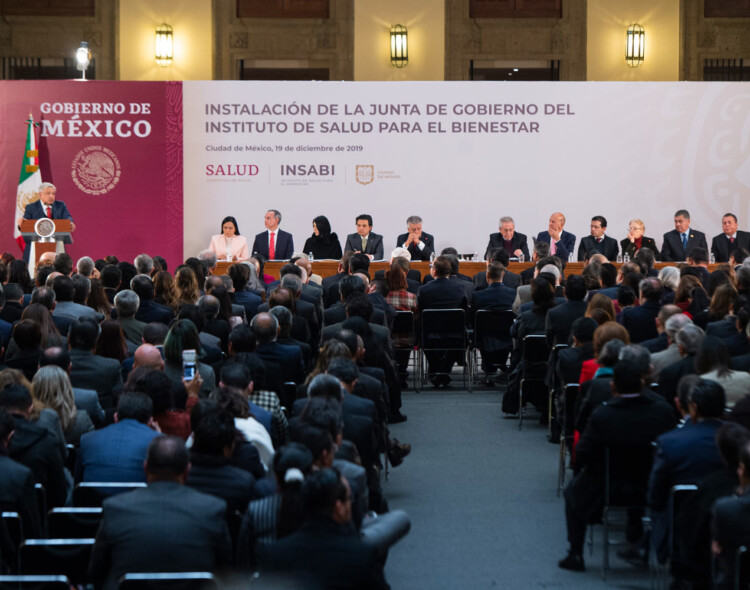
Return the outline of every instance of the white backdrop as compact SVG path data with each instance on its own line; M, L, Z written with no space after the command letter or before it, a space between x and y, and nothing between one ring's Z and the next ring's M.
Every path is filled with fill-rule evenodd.
M566 229L580 238L588 234L591 215L604 215L609 221L608 234L619 240L626 236L628 220L637 216L645 222L646 232L661 248L662 234L673 228L672 215L680 207L690 210L693 228L704 231L709 239L721 231L721 216L729 210L738 216L741 230L750 227L750 83L518 83L184 82L184 256L190 256L207 247L225 215L234 215L248 242L263 229L263 212L272 207L283 213L282 228L293 233L297 251L312 232L312 218L326 214L343 245L347 233L354 233L356 214L371 213L376 233L383 234L387 257L410 214L424 217L423 229L436 237L436 249L454 245L460 252L484 252L490 233L498 230L498 218L510 214L529 239L546 229L550 212L561 210L567 217ZM491 132L470 132L461 124L495 124ZM314 165L317 175L302 175L300 166ZM305 148L322 146L333 151L312 151ZM509 132L499 132L504 122Z

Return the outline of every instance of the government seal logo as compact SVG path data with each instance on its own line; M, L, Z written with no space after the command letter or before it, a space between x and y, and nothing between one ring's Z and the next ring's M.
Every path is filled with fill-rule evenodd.
M90 195L103 195L112 190L120 180L121 172L121 165L115 154L110 150L102 146L88 146L76 154L71 164L71 177L80 190Z
M362 185L366 185L372 183L374 179L374 165L356 165L356 181Z

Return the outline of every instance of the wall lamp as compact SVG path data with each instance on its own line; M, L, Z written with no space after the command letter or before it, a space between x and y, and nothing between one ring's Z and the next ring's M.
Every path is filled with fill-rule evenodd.
M626 35L626 50L625 54L626 62L630 67L638 67L644 62L645 32L644 28L638 24L633 24L628 27Z
M391 64L397 68L404 68L408 63L408 35L407 28L399 24L391 26L390 33L390 48Z
M171 65L173 58L173 29L170 25L163 23L157 27L155 37L155 57L157 64L163 67Z

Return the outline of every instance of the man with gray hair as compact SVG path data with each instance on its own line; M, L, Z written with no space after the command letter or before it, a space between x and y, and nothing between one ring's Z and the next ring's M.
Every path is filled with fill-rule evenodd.
M98 270L96 269L94 261L91 257L85 256L80 258L77 262L76 267L77 273L87 278L93 278L98 279L100 275Z
M267 260L286 260L291 258L294 251L293 236L289 233L278 228L282 218L281 214L278 210L270 209L265 213L264 220L266 230L256 235L252 248L252 254L259 253Z
M429 261L431 256L434 252L434 239L432 235L422 231L422 218L418 216L411 216L406 219L407 228L407 232L398 236L396 246L404 248L408 250L411 256L410 260L414 260Z
M666 349L651 355L652 373L653 378L656 379L664 368L672 364L679 362L683 358L676 340L676 334L686 326L693 323L690 317L680 312L678 312L668 317L665 323L664 331L667 338L668 346Z
M119 292L114 299L114 303L117 314L117 322L119 323L128 342L137 346L141 344L143 333L146 323L135 319L140 303L139 296L133 291L128 289Z
M695 362L695 357L700 348L705 335L702 329L692 323L688 323L676 333L675 338L682 359L665 367L661 371L659 377L659 392L671 405L677 392L677 385L683 376L697 373Z
M75 231L76 226L68 209L64 202L56 200L56 188L52 183L44 182L39 185L38 194L40 199L28 204L25 208L23 216L17 220L17 225L20 230L22 220L47 218L55 220L68 219L71 223L71 231ZM29 263L30 242L27 242L25 248L23 257L25 262Z
M213 274L217 266L217 255L213 250L207 249L201 251L198 255L198 259L202 262L204 269L204 273L207 277Z
M281 369L286 381L291 380L300 385L304 380L304 366L302 352L299 347L286 345L276 342L279 332L279 325L275 316L267 312L260 312L251 319L251 326L254 330L257 343L255 351L263 361L277 364Z
M527 262L530 258L527 243L527 236L521 233L515 232L515 223L512 217L508 216L500 217L499 224L499 232L490 234L489 242L484 257L487 260L492 250L498 248L504 249L508 253L509 257L516 257L523 256Z
M134 265L137 269L137 273L140 274L151 276L154 267L154 263L152 258L148 254L142 253L137 256L134 260Z

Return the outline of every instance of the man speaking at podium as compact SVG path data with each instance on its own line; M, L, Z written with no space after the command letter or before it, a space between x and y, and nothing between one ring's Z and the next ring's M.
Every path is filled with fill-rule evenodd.
M29 204L25 207L23 218L19 219L17 223L20 229L21 222L25 219L39 219L45 217L52 219L69 219L71 222L71 231L75 231L75 226L71 215L63 201L56 201L56 187L52 184L48 182L44 182L39 185L39 200ZM28 264L29 260L30 243L26 243L24 254L24 259Z

